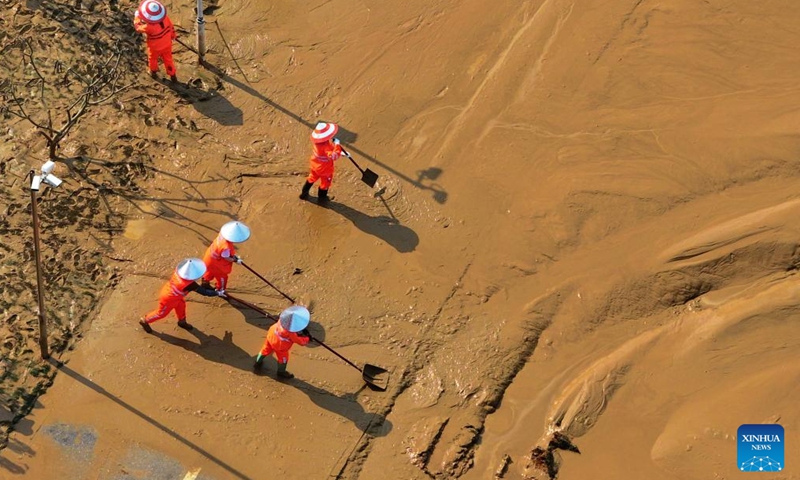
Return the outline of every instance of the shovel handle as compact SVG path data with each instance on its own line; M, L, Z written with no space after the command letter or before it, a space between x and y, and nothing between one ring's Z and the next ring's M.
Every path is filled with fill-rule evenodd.
M335 355L360 372L362 372L362 369L352 362L340 354L320 340L317 339L310 335L311 340L317 343Z
M362 174L366 171L360 167L355 161L351 155L343 148L342 147L342 152L354 165Z
M285 298L294 304L295 300L280 290L274 285L269 281L242 261L241 265L251 272L279 293Z
M264 310L259 307L255 305L226 293L225 298L232 300L241 304L263 315L269 319L273 321L277 321L278 319Z

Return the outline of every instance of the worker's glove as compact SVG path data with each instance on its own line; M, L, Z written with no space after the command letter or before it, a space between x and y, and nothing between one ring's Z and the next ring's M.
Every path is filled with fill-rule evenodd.
M340 145L341 142L340 141L338 138L335 138L334 137L333 142L336 145Z
M311 335L308 329L306 328L307 329L303 329L300 333L300 335L311 338Z
M240 266L243 262L243 258L237 255L235 255L234 258L235 263L240 264Z
M223 289L219 289L221 290L216 290L216 294L221 297L225 297L226 295L226 291Z

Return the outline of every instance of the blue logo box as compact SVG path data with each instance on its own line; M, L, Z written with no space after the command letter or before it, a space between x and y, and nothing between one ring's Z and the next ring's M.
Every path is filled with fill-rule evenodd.
M784 428L777 424L744 424L739 427L737 433L737 461L739 470L745 472L776 472L785 470L784 441Z

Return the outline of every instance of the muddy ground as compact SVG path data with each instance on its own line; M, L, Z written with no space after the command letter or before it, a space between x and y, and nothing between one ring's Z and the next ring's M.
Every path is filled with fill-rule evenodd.
M37 357L35 289L26 173L47 159L46 143L27 123L7 114L2 127L2 391L4 428L14 430L0 452L0 472L31 478L529 478L613 478L684 479L737 478L736 429L744 423L781 423L789 436L798 430L798 229L800 57L794 54L800 7L791 2L499 1L321 2L317 4L223 0L207 3L209 56L204 67L185 46L175 45L181 86L151 80L145 73L143 46L129 25L135 3L5 1L0 15L3 85L26 89L18 39L30 39L44 72L99 61L119 48L122 92L89 112L59 147L58 173L66 183L40 193L53 362ZM135 321L155 306L158 289L181 258L200 255L221 225L232 218L248 223L254 234L239 250L247 263L300 303L313 303L312 333L359 365L378 364L392 372L387 392L366 390L358 372L319 346L292 350L293 381L277 382L272 362L261 376L250 369L270 321L249 309L194 295L188 305L192 333L176 328L174 316L154 324L155 335L142 333ZM339 160L329 207L296 198L306 172L310 129L320 119L341 123L341 139L360 164L381 174L377 188L366 187L354 166ZM229 291L276 314L289 303L244 268L235 267ZM193 1L165 3L185 43L192 45ZM769 478L800 478L790 465L800 457L796 442L786 442L786 469Z

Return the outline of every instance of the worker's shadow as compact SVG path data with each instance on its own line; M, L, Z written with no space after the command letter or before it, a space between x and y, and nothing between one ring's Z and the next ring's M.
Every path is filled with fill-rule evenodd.
M366 233L381 239L401 253L406 253L414 251L419 243L419 238L414 230L401 224L399 220L393 216L382 215L376 216L370 216L341 203L329 200L326 204L320 205L341 215L352 222L354 226Z
M25 443L16 438L10 436L7 440L5 447L4 452L13 454L19 458L32 457L37 454ZM23 475L27 472L28 468L24 463L17 464L9 458L0 452L0 470L6 470L12 474L17 475ZM23 418L14 424L13 431L30 438L33 434L33 422L27 418ZM6 408L4 404L0 404L0 419L5 422L13 419L15 415ZM0 390L0 401L6 401L2 392Z
M227 299L228 304L241 313L246 323L253 326L266 330L274 324L274 321L262 314L238 302ZM278 311L273 314L277 316L280 312Z
M158 81L169 88L187 102L191 104L197 112L211 119L224 126L243 126L243 111L234 105L224 96L220 92L224 87L220 81L216 87L207 86L200 78L191 79L188 83L174 83L161 77Z
M205 334L196 327L189 332L199 340L199 344L190 340L181 338L162 332L154 331L153 335L166 342L197 354L209 361L226 365L251 372L255 353L248 353L233 343L233 332L225 331L223 338Z
M324 409L348 419L361 431L375 437L387 436L392 430L392 423L382 415L365 411L357 399L358 394L361 390L356 392L339 396L310 384L296 377L285 382L305 393L314 404Z
M300 379L294 378L286 383L304 392L312 402L321 407L350 420L362 431L374 436L383 436L391 432L391 423L382 415L365 412L363 408L357 401L357 396L359 392L338 396L310 384ZM173 336L162 332L152 333L161 340L197 354L210 361L253 372L253 356L233 343L233 333L227 330L222 338L205 334L196 327L189 332L199 340L199 344L192 341ZM260 376L270 376L269 372L275 372L278 364L272 355L265 359L263 367L256 373Z

